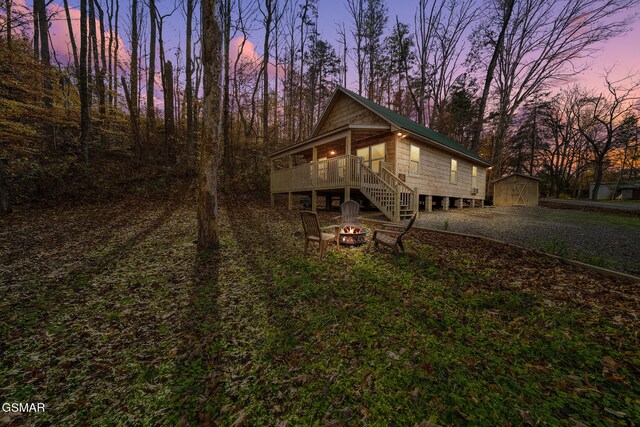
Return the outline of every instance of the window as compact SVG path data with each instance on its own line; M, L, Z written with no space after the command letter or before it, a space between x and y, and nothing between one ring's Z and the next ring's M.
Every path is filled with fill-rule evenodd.
M364 165L369 167L376 172L380 172L380 167L381 163L385 161L385 143L381 143L375 145L364 147L357 149L356 155L364 159Z
M472 171L471 186L473 189L477 188L477 166L472 166Z
M457 160L453 159L451 159L450 176L450 183L455 184L457 184Z
M410 148L410 163L409 174L415 176L419 175L420 169L420 147L416 146L412 144Z

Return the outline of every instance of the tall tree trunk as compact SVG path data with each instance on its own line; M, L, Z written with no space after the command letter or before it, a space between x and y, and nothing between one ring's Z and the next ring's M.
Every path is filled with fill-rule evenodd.
M213 249L219 247L218 212L218 169L220 161L220 83L222 59L221 54L221 34L216 14L217 8L217 0L202 0L202 40L204 79L204 113L202 145L199 173L198 216L198 250Z
M271 27L273 16L273 2L276 0L265 0L266 13L264 23L265 28L263 60L263 113L262 117L263 133L263 138L264 144L268 149L272 148L271 145L269 131L269 85L268 70L270 55L270 41Z
M37 15L38 35L39 35L40 59L43 65L50 66L49 38L48 21L45 0L34 0L34 8ZM43 99L45 106L49 108L52 107L52 96L51 98L52 84L49 75L50 70L47 68L44 74L44 95Z
M80 122L81 138L81 144L85 166L88 167L89 159L89 136L90 126L89 97L87 67L88 40L87 33L87 0L80 0L81 17L80 22L80 46L79 69L78 73L81 110Z
M168 164L175 164L175 149L174 145L175 139L175 123L174 100L173 67L171 61L166 61L164 64L164 94L165 110L164 114L165 140L165 146L166 160Z
M113 22L114 4L113 0L109 0L106 4L107 9L109 32L109 42L107 50L108 64L107 63L108 86L108 103L111 110L114 108L113 99L113 86L114 74L112 73L113 65Z
M11 50L12 36L12 1L14 0L6 0L6 27L7 37L6 35L7 46L9 51Z
M138 50L139 46L138 25L138 0L132 0L131 7L131 62L130 79L131 85L129 105L131 119L135 129L139 128L138 97ZM142 158L143 154L140 148L140 142L134 135L134 142L138 159Z
M72 50L73 58L76 71L76 76L78 75L79 65L78 53L71 19L69 9L68 0L64 0L63 4L64 4L65 13L70 39Z
M37 3L34 3L33 18L34 35L33 40L33 53L35 61L40 61L39 54L40 49L39 44L40 37L39 32L39 23L38 8Z
M114 111L117 111L118 107L118 69L119 63L118 59L119 47L119 0L115 0L116 5L115 14L115 43L113 55L113 79L114 83L113 92L113 99Z
M132 94L127 86L125 77L123 75L121 79L126 102L129 110L129 114L132 131L135 152L137 161L140 161L142 154L142 146L140 137L139 122L135 116L137 109L136 105L133 103L133 99Z
M598 195L599 191L603 178L603 165L604 159L596 159L595 166L595 179L593 191L591 195L591 200L595 201L598 200Z
M107 62L106 55L106 44L105 35L104 16L104 12L98 0L94 0L96 9L98 10L98 16L100 28L100 54L101 64L98 75L99 105L100 119L101 127L104 127L106 122L106 87L105 83L106 75L106 66ZM106 136L103 128L100 133L101 145L104 147L106 143Z
M510 22L515 0L506 0L504 4L504 12L502 26L492 54L490 62L488 66L482 96L479 103L477 115L471 149L472 151L476 151L479 147L484 118L485 111L489 95L491 84L498 59L498 57L502 48L506 31Z
M93 53L94 71L94 80L99 102L99 109L100 113L99 126L101 145L104 146L104 132L102 128L104 123L104 116L106 112L105 105L105 97L104 76L100 64L100 57L98 47L97 25L95 13L95 9L97 5L97 0L90 0L89 4L90 38L93 44L92 55ZM101 40L105 40L103 36Z
M223 92L223 119L222 117L223 137L224 169L227 182L231 182L234 173L233 168L233 150L230 132L230 62L229 64L231 33L231 0L223 0L224 37L223 41L224 45L223 62L224 71Z
M194 0L186 0L186 79L185 86L187 133L186 148L186 170L190 175L193 171L194 165L194 154L195 148L193 114L194 116L193 105L193 70L192 39L194 4Z
M149 0L150 33L149 36L149 60L148 65L147 88L146 111L147 122L146 123L146 134L147 144L150 145L155 133L155 111L154 100L155 78L155 64L156 50L157 28L155 0Z

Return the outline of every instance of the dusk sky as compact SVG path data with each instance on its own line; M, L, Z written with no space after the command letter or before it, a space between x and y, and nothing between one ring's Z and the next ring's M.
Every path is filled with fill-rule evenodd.
M636 20L629 33L601 44L601 50L585 63L589 69L582 74L577 75L573 81L567 84L579 83L593 89L601 89L604 74L606 69L614 67L614 77L622 77L628 74L640 71L640 26ZM319 27L322 38L330 41L338 49L336 26L343 21L349 27L349 19L344 0L319 0ZM65 62L69 38L61 0L55 0L49 7L49 13L54 15L52 20L51 35L56 53L61 62ZM165 41L168 59L174 59L179 45L184 53L184 12L180 2L180 7L165 22ZM389 12L389 28L393 23L397 14L401 22L407 23L413 29L416 1L387 1ZM245 47L246 54L260 59L263 31L255 22L248 38L256 48L253 52L250 44ZM128 46L129 9L130 3L125 0L121 0L120 9L120 36ZM167 13L174 8L175 0L160 0L158 4L161 14ZM354 87L355 77L353 64L349 63L350 87ZM70 7L77 8L80 0L70 0ZM72 11L72 18L79 19L79 9ZM128 53L122 52L124 62L128 62ZM26 0L27 7L32 8L32 0ZM640 13L640 4L635 9L635 13ZM25 4L25 0L17 0L17 4ZM80 27L76 20L75 26ZM77 27L76 39L79 32Z

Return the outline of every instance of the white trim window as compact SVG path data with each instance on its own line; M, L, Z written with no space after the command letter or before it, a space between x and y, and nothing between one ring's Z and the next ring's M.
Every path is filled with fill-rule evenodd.
M414 176L418 176L420 173L420 147L415 145L411 144L410 149L410 160L409 175Z
M364 147L357 149L356 155L363 158L363 162L365 166L370 167L375 172L379 173L381 169L381 164L385 162L386 147L385 143L380 143L373 145Z
M477 166L472 166L471 186L474 189L478 187L477 182Z
M457 160L452 158L451 160L450 171L450 183L453 184L457 184Z

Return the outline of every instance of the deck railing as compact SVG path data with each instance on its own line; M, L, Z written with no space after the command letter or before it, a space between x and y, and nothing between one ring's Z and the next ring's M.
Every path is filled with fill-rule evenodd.
M362 170L362 180L360 190L385 216L394 221L399 220L399 210L396 205L397 195L396 190L390 185L378 174L369 168L363 165Z
M382 212L391 220L398 221L408 212L415 212L417 208L417 192L409 187L385 167L381 167L380 173L376 173L370 168L363 164L363 158L351 155L344 155L328 159L304 164L271 172L271 193L278 193L317 190L339 189L347 187L358 189Z
M393 188L394 188L399 195L399 205L401 210L415 210L417 205L417 192L411 188L404 182L394 175L391 171L384 167L381 167L380 175L383 180Z
M271 172L271 192L275 193L343 188L345 187L360 188L362 159L359 157L351 155L344 155L328 159L304 164Z

